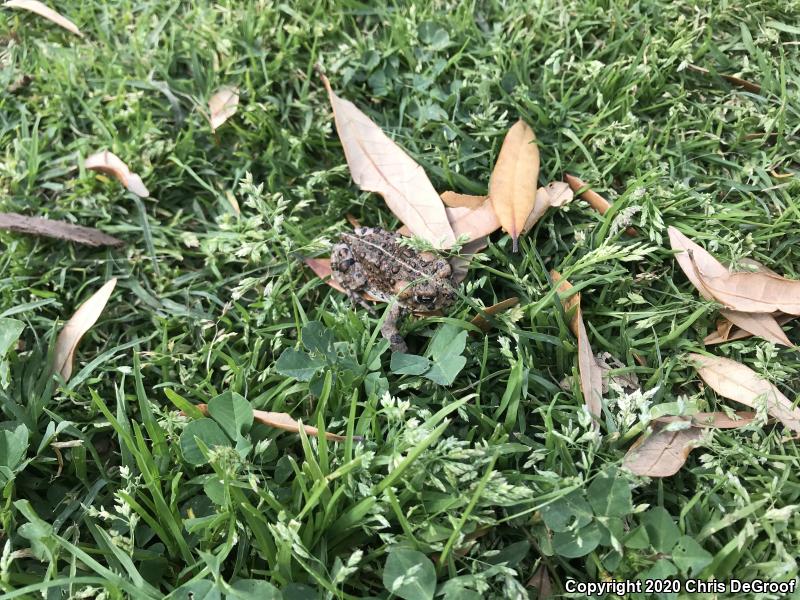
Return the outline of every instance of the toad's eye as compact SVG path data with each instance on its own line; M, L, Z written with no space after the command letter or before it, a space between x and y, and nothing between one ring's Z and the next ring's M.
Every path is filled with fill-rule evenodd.
M421 294L414 295L414 301L419 304L429 305L434 303L435 299L433 296Z

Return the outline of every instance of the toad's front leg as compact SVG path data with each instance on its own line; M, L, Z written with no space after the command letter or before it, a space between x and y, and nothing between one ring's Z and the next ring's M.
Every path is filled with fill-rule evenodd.
M381 328L382 336L389 341L392 352L396 352L407 353L407 346L398 329L398 321L406 314L406 310L399 304L395 302L390 308Z

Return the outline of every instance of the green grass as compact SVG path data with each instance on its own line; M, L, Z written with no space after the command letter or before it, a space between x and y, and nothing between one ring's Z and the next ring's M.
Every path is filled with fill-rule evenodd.
M628 424L616 394L609 393L600 437L592 433L575 383L565 392L558 383L576 372L576 344L545 274L556 267L582 292L584 317L595 352L610 352L637 374L653 406L679 402L710 410L726 404L703 387L685 358L715 326L716 308L697 296L667 250L666 226L674 225L727 262L751 256L789 277L800 277L798 178L797 174L800 36L794 2L598 2L430 2L400 3L231 1L182 3L159 0L66 1L53 4L86 33L82 40L22 10L0 10L0 209L92 225L127 241L127 248L111 252L0 232L0 315L23 321L22 347L8 353L9 387L0 390L3 450L20 443L25 457L0 475L0 589L10 597L160 597L180 587L177 598L270 597L236 580L267 580L285 599L389 597L387 585L406 598L428 598L435 580L444 600L536 597L528 582L543 565L558 592L569 577L589 581L665 575L786 580L797 577L800 545L800 454L779 426L716 432L673 479L648 481L615 470L649 407ZM412 351L422 356L438 331L456 335L475 313L465 298L487 304L519 295L519 307L499 317L490 336L466 338L466 365L449 388L419 376L394 374L375 318L314 278L300 257L323 256L351 213L367 225L397 225L380 198L357 191L350 179L315 63L323 65L337 93L363 108L425 167L437 189L483 194L506 129L522 116L540 139L542 184L573 172L615 203L604 218L579 202L547 215L512 254L510 239L498 232L462 287L464 297L446 317L409 321L404 328ZM256 409L284 412L349 439L333 443L255 425L233 433L223 446L186 448L178 405L204 403L225 392L240 394ZM61 323L110 276L120 280L105 313L80 346L74 376L65 386L47 377L48 354ZM713 349L769 376L792 401L798 398L799 354L755 339ZM116 184L82 168L83 157L109 147L144 178L152 197L140 201ZM240 111L214 135L202 114L207 98L222 84L241 88ZM279 372L275 362L290 347L324 363L307 382ZM690 63L761 84L759 95L685 68ZM642 240L628 240L622 232L629 221L643 232ZM5 90L26 74L32 81L12 93ZM597 546L580 557L580 542Z

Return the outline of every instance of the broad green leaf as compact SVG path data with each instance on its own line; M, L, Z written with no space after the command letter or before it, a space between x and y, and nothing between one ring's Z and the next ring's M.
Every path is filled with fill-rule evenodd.
M426 353L435 362L439 359L448 356L453 356L461 354L465 348L467 336L467 331L448 323L443 325L435 334Z
M630 532L624 539L623 544L626 548L637 550L645 549L650 547L651 543L645 527L641 525Z
M609 468L599 474L587 489L587 497L596 516L609 516L624 517L631 513L633 509L630 486L616 468Z
M541 515L547 527L556 532L563 532L575 527L580 528L585 526L591 521L593 516L591 507L582 496L580 492L576 491L571 493L566 496L547 505L541 509Z
M602 535L597 522L593 522L577 531L556 532L553 536L553 549L555 553L566 558L576 558L584 556L594 550L598 545Z
M397 352L391 354L390 367L391 372L398 374L413 375L421 375L430 369L431 363L427 358L416 355Z
M301 381L310 381L316 371L324 366L325 362L320 357L313 357L305 352L291 348L286 348L278 359L275 364L276 371L282 375L293 377Z
M485 557L486 562L490 564L504 564L509 567L513 568L523 560L528 554L530 550L530 543L526 540L513 543L500 550L497 554Z
M241 579L231 584L230 589L226 595L226 600L282 600L283 596L277 588L268 582L263 580L249 579Z
M239 394L228 391L210 400L207 407L208 413L222 428L231 440L236 440L250 429L254 419L252 407L248 401Z
M208 580L200 580L185 584L172 592L167 598L169 600L222 600L221 592L215 582Z
M645 528L652 547L658 552L665 553L669 553L681 535L680 531L669 512L662 507L653 507L642 515L641 521Z
M674 576L678 574L678 571L673 563L666 559L658 559L650 569L639 574L636 578L641 580L652 579L666 579Z
M434 596L437 579L434 565L427 556L420 552L405 548L392 548L388 555L383 574L383 583L385 588L396 596L405 600L431 600Z
M452 384L460 371L462 370L466 363L466 358L463 356L454 356L442 359L434 363L430 370L424 374L424 377L442 386L448 386Z
M301 340L303 345L309 352L323 354L331 360L336 359L336 353L334 349L334 337L331 331L318 321L311 321L302 327L301 336Z
M27 427L22 424L16 425L13 429L9 429L14 424L8 424L9 428L4 427L0 424L0 466L4 466L13 471L23 459L27 451L29 435Z
M43 561L52 559L54 550L58 543L54 535L53 526L39 517L28 500L19 500L14 502L14 507L29 521L19 526L17 530L19 535L31 542L31 549L33 553L38 559Z
M194 438L200 439L209 449L218 446L231 446L231 441L220 427L214 420L208 418L204 418L190 422L185 428L181 434L180 439L180 445L185 461L194 465L200 465L205 464L207 460Z
M6 388L9 382L8 375L8 364L4 359L10 348L16 343L24 329L24 323L15 319L7 318L0 318L0 389Z
M707 566L713 561L713 556L707 551L691 537L687 536L682 536L677 542L672 551L672 559L676 566L687 576L696 576Z

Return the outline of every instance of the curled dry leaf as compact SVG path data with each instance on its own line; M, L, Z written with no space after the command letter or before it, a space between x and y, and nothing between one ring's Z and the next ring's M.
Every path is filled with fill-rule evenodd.
M508 132L505 138L490 178L489 189L489 196L498 219L504 230L511 235L513 242L513 251L518 251L518 238L522 231L528 217L535 208L539 167L539 153L534 132L525 122L519 120Z
M314 436L318 436L320 431L316 428L308 425L303 425L298 421L294 419L287 413L274 412L258 410L253 410L253 414L254 420L258 421L268 426L299 434L301 427L307 435ZM343 441L346 437L326 432L325 435L326 439L332 441ZM208 414L207 404L199 404L195 407L200 410L204 415ZM362 438L354 436L354 440Z
M65 381L69 380L73 369L74 355L81 338L96 322L104 309L117 282L116 278L110 280L81 305L61 330L55 344L53 370L54 374L59 372Z
M229 118L235 114L238 108L239 98L238 89L224 86L213 94L208 103L210 113L209 118L210 124L213 132L226 122Z
M453 270L452 278L455 283L461 283L465 278L468 272L468 267L470 263L470 256L479 252L488 245L488 236L471 241L464 245L461 250L461 256L454 256L449 261Z
M38 217L30 217L13 213L0 213L0 228L19 233L48 237L96 247L103 246L109 246L116 247L124 245L123 241L92 228L84 227L61 221Z
M446 206L452 208L470 208L472 209L480 207L488 198L488 196L482 196L462 194L451 191L444 191L440 197Z
M495 315L515 306L519 303L519 298L516 297L512 297L485 308L483 309L483 313L490 315ZM488 333L492 326L490 322L481 314L477 314L471 321L472 324L480 328L484 333Z
M715 279L726 278L730 276L729 270L709 253L674 227L668 227L668 233L672 249L676 251L675 258L689 280L703 297L708 300L716 300L706 284L705 276ZM793 346L788 339L773 315L764 313L746 312L738 310L723 310L722 315L729 321L744 330L777 344ZM724 337L723 332L719 333Z
M602 369L596 361L589 343L580 307L580 294L575 294L564 302L564 309L567 313L574 308L574 312L571 321L570 326L578 341L578 364L581 388L584 396L584 400L589 411L596 419L595 425L598 426L602 407ZM572 286L569 282L563 279L558 271L550 271L554 283L558 284L558 291L562 293L568 291Z
M536 194L536 198L533 210L528 216L523 227L522 232L527 233L541 218L549 208L557 208L563 206L568 203L574 198L574 194L568 184L561 182L552 182L546 186L538 188Z
M91 155L85 160L85 167L88 169L111 175L118 179L123 186L133 193L141 197L148 197L149 193L140 176L130 171L129 167L117 156L108 150L104 150Z
M800 433L800 409L794 407L792 402L773 385L743 364L727 358L690 354L689 358L694 362L698 373L708 386L715 390L719 395L755 409L765 404L767 414L781 421L787 428Z
M81 37L84 36L79 29L73 22L61 15L38 0L8 0L3 6L10 8L17 8L29 11L38 15Z
M363 190L381 194L392 212L408 227L410 231L440 249L450 247L455 241L455 236L450 225L441 200L421 166L396 144L371 120L351 102L338 97L332 90L329 82L323 74L322 79L328 93L334 116L337 130L353 180Z
M751 412L737 411L735 420L723 412L699 412L689 418L675 416L658 418L654 421L652 433L641 436L630 448L623 461L623 465L637 475L656 477L667 477L675 474L682 467L691 451L699 445L705 428L733 429L743 427L752 423L756 415ZM668 423L686 422L690 425L686 428L674 431L667 427Z
M575 194L580 192L580 197L590 205L595 210L600 214L603 215L611 208L611 204L599 194L589 188L587 184L577 177L573 176L569 174L565 174L565 179L568 184ZM630 226L625 231L630 236L634 237L638 236L638 232Z

